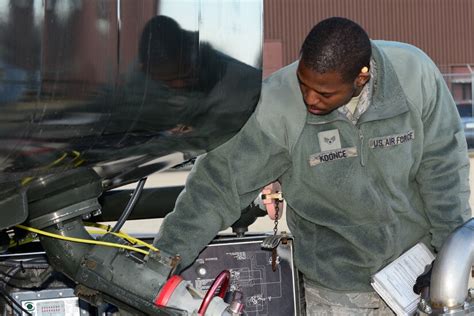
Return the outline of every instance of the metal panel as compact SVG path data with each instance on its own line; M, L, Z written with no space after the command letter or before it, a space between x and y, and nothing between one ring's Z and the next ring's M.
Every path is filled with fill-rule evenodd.
M282 316L300 315L299 288L298 274L293 265L293 242L291 238L284 243L280 243L277 248L277 262L274 271L272 267L272 252L261 248L262 241L265 236L256 235L242 238L217 238L201 252L195 262L181 273L184 279L191 282L195 288L204 292L208 290L212 282L218 273L224 269L230 269L232 277L230 287L232 289L238 289L243 292L244 315L253 316L263 315Z

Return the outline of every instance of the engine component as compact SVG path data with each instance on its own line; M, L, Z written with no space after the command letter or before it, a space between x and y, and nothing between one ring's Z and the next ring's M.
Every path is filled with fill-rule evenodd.
M40 240L52 266L81 285L81 293L92 301L102 299L134 314L183 315L186 311L156 306L155 299L179 262L179 257L152 249L148 252L130 247L127 241L111 233L94 240L85 229L82 220L101 212L98 198L104 191L139 180L154 172L170 168L221 144L237 133L251 114L259 99L261 83L262 21L262 0L229 0L218 4L218 11L214 0L188 1L165 0L107 1L95 2L34 0L30 1L11 1L0 9L0 74L0 89L0 231L15 226L41 233ZM209 305L207 313L219 313L221 309L216 302L221 298L214 298Z
M474 261L474 219L472 219L456 229L447 239L443 245L433 265L431 280L431 285L429 291L429 297L421 298L418 308L418 312L422 315L462 315L474 313L474 290L468 290L468 284L470 275Z

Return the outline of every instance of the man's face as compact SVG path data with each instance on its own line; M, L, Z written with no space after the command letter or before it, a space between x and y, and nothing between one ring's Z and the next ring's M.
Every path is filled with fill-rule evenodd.
M318 73L310 69L303 64L305 63L300 60L297 71L297 75L304 102L306 105L309 112L316 115L325 115L346 104L353 96L357 96L361 89L357 85L355 80L351 82L344 81L341 75L337 72Z
M198 79L192 71L191 67L186 67L183 64L182 67L176 66L176 63L170 63L165 65L155 64L142 65L142 69L146 74L150 78L155 81L159 82L174 90L189 89L193 88L197 83ZM184 71L185 68L187 72Z

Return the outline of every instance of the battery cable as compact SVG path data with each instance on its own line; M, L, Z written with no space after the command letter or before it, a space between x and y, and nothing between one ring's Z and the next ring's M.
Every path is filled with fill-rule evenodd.
M89 244L105 246L109 247L120 248L141 253L145 255L149 255L149 252L145 250L131 246L124 245L108 242L93 240L63 236L61 235L48 232L38 229L22 225L16 225L15 227L32 232L37 234L42 235L49 237L73 242ZM123 233L114 233L121 235L126 235L126 239L134 240L136 243L136 239ZM148 248L156 252L158 249L148 244L147 245ZM142 245L147 243L141 242Z

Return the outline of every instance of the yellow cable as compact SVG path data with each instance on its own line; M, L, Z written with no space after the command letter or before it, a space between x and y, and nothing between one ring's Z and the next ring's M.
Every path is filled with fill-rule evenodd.
M21 185L24 186L26 185L34 179L33 177L27 177L21 180Z
M81 153L79 151L73 150L71 152L74 157L72 161L73 161L75 160L81 156Z
M104 235L108 233L112 234L123 239L125 239L132 244L136 244L136 242L132 240L128 240L134 238L125 234L109 232L104 231L100 230L90 230L86 228L86 230L89 232L87 233L98 235Z
M127 234L121 233L123 234L117 234L118 236L123 238L129 241L133 244L135 244L143 246L152 250L156 252L158 251L158 249L152 245L145 242L139 239L133 237Z
M156 247L141 240L131 236L121 231L117 233L112 233L115 235L126 240L132 244L135 244L143 246L157 252L159 251ZM100 231L88 231L89 233L96 234L104 234L109 231L110 234L111 226L109 225L100 224L98 223L86 222L85 225L87 226L96 227L106 231L106 232ZM44 232L43 236L44 235L51 234L50 237L55 238L77 242L83 242L83 239L79 239L70 237L66 237L50 233ZM11 241L9 248L12 247L25 244L30 242L36 239L31 237L18 242ZM20 225L17 227L24 229L40 234L39 230L32 228ZM105 246L107 242L96 241L92 240L88 240L84 243L97 244L101 244ZM126 245L121 245L117 248L123 248L128 249ZM120 245L118 244L109 243L114 245ZM135 252L136 248L132 247ZM137 252L146 253L141 251ZM118 247L114 246L112 247Z
M74 242L89 244L100 245L110 247L120 248L138 252L143 254L148 255L148 252L144 250L130 246L100 241L84 239L79 238L67 237L60 235L25 226L21 225L16 225L16 227L32 232L53 238Z
M107 231L108 232L113 228L109 225L106 225L98 223L90 222L84 222L84 225L87 226L96 227ZM120 230L119 232L121 232Z
M69 154L65 153L63 155L54 161L50 164L45 167L47 170L50 167L52 167L63 161L67 156Z
M46 170L50 169L52 167L56 166L61 163L67 158L70 153L73 157L71 161L72 162L74 167L78 167L83 164L85 160L81 158L81 154L79 151L73 150L68 154L67 152L62 154L62 155L51 163L43 167L41 167L41 169ZM25 186L35 179L34 177L27 177L21 180L21 186Z
M125 234L109 232L105 232L100 230L91 230L87 229L87 230L90 234L103 235L108 234L106 233L112 234L123 239L124 239L133 245L140 244L144 246L149 246L148 244Z
M119 233L113 233L117 236L127 240L133 244L136 244L141 245L150 249L154 251L158 251L158 249L152 245L145 242L139 239L133 237L129 235L122 231L117 232ZM111 229L110 225L106 225L98 223L87 222L83 223L87 226L89 226L96 227L104 230L108 232L110 232ZM94 231L94 233L98 233L100 234L102 232Z

